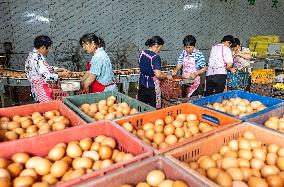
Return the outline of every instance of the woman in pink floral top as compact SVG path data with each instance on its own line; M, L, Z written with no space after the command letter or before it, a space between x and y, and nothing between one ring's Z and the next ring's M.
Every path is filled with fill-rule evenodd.
M28 57L25 63L25 69L28 80L31 82L32 95L34 99L38 102L47 102L51 100L52 100L52 95L51 91L52 91L48 82L51 81L55 81L60 77L69 77L71 72L63 68L53 67L55 66L50 66L47 62L44 56L48 54L48 49L51 45L52 43L51 39L47 36L41 35L42 36L37 36L34 41L34 48L32 52L30 52Z

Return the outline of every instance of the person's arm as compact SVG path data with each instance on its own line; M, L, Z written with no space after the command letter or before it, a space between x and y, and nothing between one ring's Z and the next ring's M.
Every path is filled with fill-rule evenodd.
M82 78L81 76L81 82L83 82L87 79L88 75L88 71L86 71L83 76Z
M157 56L152 59L152 60L154 72L155 76L159 79L172 79L172 76L170 75L168 75L162 72L161 69L161 60L159 56Z
M96 79L96 75L89 73L91 72L86 72L85 76L86 74L84 81L82 81L82 86L85 88L90 86Z
M59 76L59 74L54 73L50 72L49 68L48 67L44 61L44 58L43 60L39 59L38 60L37 65L38 65L37 69L40 76L41 75L45 81L57 81L57 80Z
M207 69L207 68L204 55L200 52L198 53L196 53L196 58L197 62L196 63L196 67L198 71L192 74L191 77L191 78L195 78L206 71Z
M249 60L253 57L252 56L250 52L239 52L241 53L237 53L236 56L239 56L247 60Z
M176 75L177 73L182 67L183 62L185 54L184 49L180 54L178 58L176 68L173 70L172 75Z

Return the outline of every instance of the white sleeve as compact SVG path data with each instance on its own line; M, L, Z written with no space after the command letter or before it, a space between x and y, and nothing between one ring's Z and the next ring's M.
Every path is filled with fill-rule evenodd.
M223 47L223 57L226 64L232 63L231 64L233 63L233 55L231 49L227 47Z

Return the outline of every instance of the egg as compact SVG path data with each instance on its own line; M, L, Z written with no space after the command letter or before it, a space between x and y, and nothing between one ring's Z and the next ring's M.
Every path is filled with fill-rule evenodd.
M106 168L112 165L113 163L113 161L109 159L105 159L107 160L103 160L101 163L101 169Z
M78 169L82 168L87 169L88 169L92 168L93 162L90 158L84 157L78 157L80 158L75 158L72 162L72 166L75 170Z
M183 122L181 120L177 119L178 120L174 120L172 123L172 125L176 128L182 127L183 126Z
M8 160L4 158L0 158L0 168L6 168L9 164L9 160Z
M236 158L232 157L226 157L222 159L221 166L223 169L227 169L233 167L238 167L238 160Z
M33 184L32 187L47 187L50 185L46 182L37 182Z
M277 158L276 164L278 168L282 171L284 171L284 157L281 156Z
M261 170L261 175L266 178L267 177L271 175L275 175L279 172L275 169L275 167L268 165L266 165L262 167Z
M268 184L269 187L280 187L284 186L284 183L281 177L277 175L271 175L267 177L266 180Z
M143 128L144 131L146 131L150 129L153 129L154 128L154 124L152 123L145 123L142 128Z
M0 169L0 178L6 178L10 180L11 177L9 171L7 169L1 168Z
M50 185L53 185L57 183L58 181L53 175L49 174L46 175L45 174L42 178L42 181L45 182L46 182Z
M163 131L166 136L171 135L173 135L175 131L175 127L173 125L169 124L164 127L164 131Z
M154 129L149 129L145 131L145 135L149 140L153 140L155 133Z
M240 167L240 171L241 170L243 175L243 179L244 181L248 181L248 180L253 174L252 170L248 167Z
M174 117L172 116L166 116L164 120L165 121L165 125L166 123L167 125L172 123L174 121Z
M148 183L144 182L140 182L142 183L138 183L135 187L151 187ZM124 186L119 186L122 187Z
M238 141L236 140L232 140L228 143L228 147L229 146L231 150L236 151L238 151Z
M77 144L71 144L69 143L67 147L66 152L67 156L71 157L72 158L80 157L82 155L82 151L81 147Z
M131 132L133 131L133 127L131 123L127 122L125 123L123 123L122 126L123 127L128 131Z
M177 137L174 135L169 135L165 138L165 142L169 145L172 145L176 143L177 143Z
M68 163L62 160L61 160L54 162L51 167L50 172L50 174L56 178L62 177L68 169L69 165L68 167Z
M146 181L147 179L148 184L150 184L152 186L158 186L161 182L165 180L165 176L164 172L163 172L160 170L155 170L151 171L150 173L148 173L147 177Z
M99 149L99 154L101 159L107 159L111 158L112 154L112 149L108 146L101 146Z
M164 142L165 138L165 135L162 133L156 133L153 138L154 144L155 142L158 146L159 145L163 142Z
M13 186L15 187L30 186L35 182L33 177L29 176L22 176L20 177L16 177L13 181Z
M13 131L9 131L5 133L5 137L9 140L15 140L19 138L17 137L19 137L17 133Z
M40 158L35 161L37 162L36 165L34 167L35 171L40 175L47 175L50 171L50 167L51 169L52 164L48 159Z
M250 177L248 181L248 186L251 187L268 187L268 185L265 180L257 177Z
M232 182L233 182L231 177L228 173L221 171L218 175L216 179L217 184L219 184L221 186L232 186Z
M212 167L207 169L207 174L208 178L214 181L217 177L220 172L221 172L221 169L220 168Z
M13 178L19 175L22 171L24 167L23 168L23 164L19 163L12 163L8 165L6 169L10 172L11 177L13 177Z
M63 147L55 147L51 149L48 154L48 158L55 161L58 160L60 160L65 154L65 148Z
M210 158L211 157L207 157L203 159L202 159L199 164L199 167L206 170L210 168L212 168L216 167L216 165L215 161Z
M101 143L102 146L106 145L113 149L116 147L116 143L114 139L109 137L106 137L106 139L105 137Z

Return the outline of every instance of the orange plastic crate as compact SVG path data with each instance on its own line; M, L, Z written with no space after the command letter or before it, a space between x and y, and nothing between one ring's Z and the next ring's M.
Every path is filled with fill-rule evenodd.
M52 102L40 103L30 104L26 105L11 107L4 108L0 108L0 117L7 117L11 118L15 115L25 116L32 115L32 113L37 112L42 112L40 113L46 112L52 110L59 110L61 114L62 115L66 117L70 120L71 126L83 125L87 124L84 120L80 118L77 114L61 102L57 101L50 101Z
M164 118L169 115L175 117L179 114L184 113L193 113L197 115L199 121L208 123L208 124L220 127L205 133L203 133L172 145L165 149L158 149L152 148L155 154L161 154L177 148L188 143L195 141L199 139L213 134L234 125L241 123L241 121L232 117L226 115L209 109L200 107L189 103L185 103L178 105L162 109L156 111L139 114L122 119L115 120L115 122L121 125L127 122L131 123L134 127L137 130L141 129L143 124L149 122L153 122L158 119ZM218 124L214 122L209 121L207 117L214 117L220 123ZM126 131L122 126L121 128Z
M248 130L254 133L257 140L261 141L264 144L276 144L280 146L284 147L284 136L278 133L270 131L261 127L252 124L247 122L245 122L238 125L224 130L211 136L184 146L172 151L167 153L165 156L178 165L182 167L200 180L212 186L217 185L209 179L203 176L196 171L183 164L182 162L190 162L198 160L198 158L204 155L211 155L218 152L222 145L226 145L230 140L235 139L242 136L244 131Z
M101 121L98 122L66 129L59 131L55 131L51 133L41 135L30 138L19 140L1 143L0 146L0 158L9 158L16 153L23 152L28 153L32 155L43 156L47 156L49 150L53 148L57 144L62 142L67 143L89 137L91 138L95 137L99 135L105 135L114 138L116 141L118 146L117 146L120 151L129 152L135 155L134 157L126 161L114 164L109 167L99 170L93 172L74 179L63 183L59 183L56 186L64 187L69 186L73 186L82 181L99 176L102 176L119 168L122 168L129 164L142 160L153 155L152 151L148 147L143 145L139 140L120 130L117 125L110 121Z
M124 184L137 184L140 182L146 181L147 174L153 170L158 169L162 170L165 174L167 179L177 180L181 180L187 183L191 187L195 187L206 186L206 184L198 180L189 173L166 158L161 156L158 156L150 158L144 160L144 161L133 164L123 169L118 170L112 173L102 177L92 180L87 180L75 186L80 187L90 186L95 187L118 187Z

